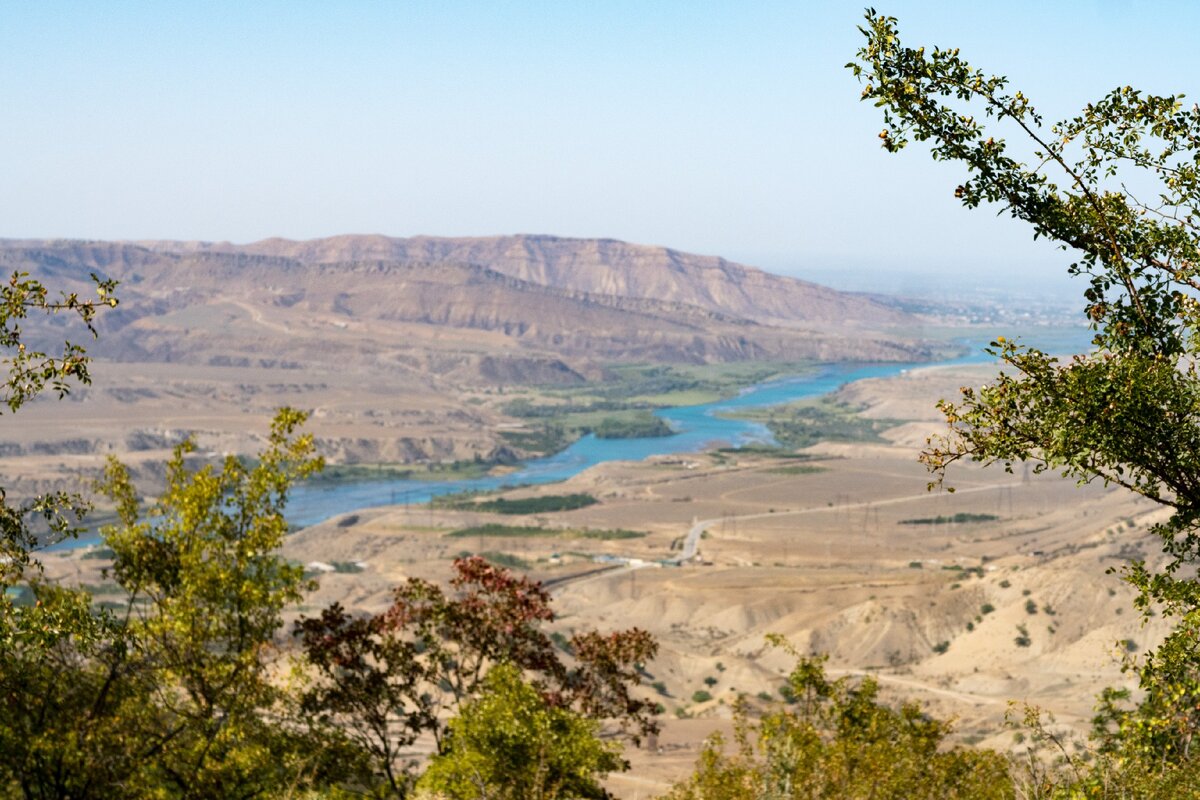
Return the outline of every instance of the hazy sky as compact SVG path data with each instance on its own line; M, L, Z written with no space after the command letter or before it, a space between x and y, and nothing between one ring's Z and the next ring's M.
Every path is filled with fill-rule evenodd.
M879 110L857 101L860 89L844 66L860 43L861 4L845 2L570 2L476 2L393 0L377 2L7 2L0 2L0 236L254 240L275 235L306 238L342 233L477 235L524 232L617 238L724 256L783 272L916 271L983 281L1008 268L1024 276L1059 276L1068 258L1032 241L1022 226L984 211L963 211L951 195L959 174L915 149L890 157L878 148ZM878 10L898 16L906 43L961 47L965 57L985 69L1007 74L1051 118L1062 118L1119 83L1200 97L1200 4L1185 2L879 2Z

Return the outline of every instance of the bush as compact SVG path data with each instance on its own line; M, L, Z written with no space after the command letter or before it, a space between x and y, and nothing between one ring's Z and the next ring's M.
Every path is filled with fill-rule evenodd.
M1024 625L1018 625L1017 628L1018 632L1018 636L1014 638L1014 643L1019 647L1026 648L1031 645L1031 639L1027 627Z
M710 692L703 690L698 690L693 693L691 700L696 703L704 703L712 700L712 696Z
M1015 794L1006 759L996 752L945 746L949 725L932 718L915 702L895 708L880 703L877 684L871 677L856 682L846 678L831 681L824 672L825 658L802 656L778 638L774 640L798 658L789 678L789 695L804 699L796 707L769 712L757 723L750 721L745 705L735 707L735 737L740 746L727 753L720 735L711 736L699 758L695 772L666 796L666 800L742 800L746 798L844 798L980 800L1009 800Z
M449 798L488 797L597 797L602 790L597 779L622 768L619 743L601 738L599 722L571 709L546 704L538 689L523 680L520 670L509 664L498 665L487 674L479 697L463 707L449 723L448 744L434 756L419 783L419 790L429 790Z

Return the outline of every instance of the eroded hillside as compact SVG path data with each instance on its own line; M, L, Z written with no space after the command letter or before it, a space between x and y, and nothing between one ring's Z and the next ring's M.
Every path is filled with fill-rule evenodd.
M334 462L505 461L537 450L501 434L527 425L504 414L513 387L565 387L605 384L621 364L706 365L749 362L860 361L918 361L932 358L938 346L904 336L895 326L917 331L920 322L870 300L711 258L613 241L522 237L459 240L340 237L310 242L271 240L250 245L8 240L0 243L0 270L30 272L54 287L89 293L89 272L120 280L121 306L97 319L100 339L87 347L97 361L94 386L76 393L66 406L42 402L31 406L20 427L3 432L10 486L20 491L61 486L94 467L95 456L116 451L153 464L170 444L190 432L212 453L252 451L274 408L286 404L315 410L312 426L325 454ZM50 322L30 331L51 343L70 333Z

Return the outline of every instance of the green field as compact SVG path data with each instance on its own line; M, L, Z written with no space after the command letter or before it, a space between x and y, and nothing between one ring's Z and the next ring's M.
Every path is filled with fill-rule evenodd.
M596 498L589 494L581 493L562 495L551 495L512 499L501 497L490 499L481 499L478 495L471 493L460 493L431 498L430 503L432 507L453 510L479 511L511 515L539 514L580 509L597 503Z
M642 395L631 398L630 403L643 403L652 408L663 408L698 405L716 402L728 396L712 389L696 388L663 393Z
M323 483L357 482L367 480L414 480L435 482L463 480L484 477L500 463L481 460L463 460L454 462L421 464L343 464L328 465L321 471L308 478L308 482Z
M790 475L813 474L826 472L829 468L819 466L803 464L797 464L771 468L765 471L768 473L775 474Z
M466 527L446 534L447 538L544 538L616 540L643 538L647 535L645 532L622 529L602 529L572 528L558 529L530 526L514 526L492 523Z

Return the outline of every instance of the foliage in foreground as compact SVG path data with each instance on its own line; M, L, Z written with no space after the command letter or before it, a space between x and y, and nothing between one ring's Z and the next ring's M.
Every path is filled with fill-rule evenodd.
M290 484L320 466L310 437L295 434L305 415L284 408L275 419L267 446L252 468L232 456L219 468L188 469L184 461L191 444L179 445L167 467L167 489L149 510L143 511L125 468L111 460L102 488L116 503L120 523L102 531L113 556L112 576L126 595L123 609L95 612L89 593L32 581L37 602L28 615L50 619L37 636L16 637L0 645L0 792L35 797L108 798L174 797L189 798L253 796L330 782L355 758L339 732L306 724L271 671L276 661L271 646L284 606L301 598L302 570L289 564L277 553L287 528L282 512Z
M115 282L91 275L97 294L96 299L81 299L77 293L62 292L56 298L44 284L22 272L14 272L6 283L0 285L0 362L8 371L0 383L0 400L12 414L46 390L64 398L74 383L90 384L89 359L83 346L65 340L58 355L40 349L26 341L24 326L31 317L74 316L94 338L96 331L93 325L98 310L116 307ZM51 608L17 606L12 597L27 594L30 581L37 581L41 567L31 554L43 541L74 535L89 505L79 496L63 493L42 495L21 503L13 503L0 486L0 649L22 641L37 641L46 634L78 623L80 610L68 602Z
M776 645L785 647L798 659L787 684L795 703L767 713L756 723L749 720L743 707L737 715L734 753L725 753L725 741L717 734L706 743L693 776L666 796L666 800L741 800L745 798L837 798L841 800L953 800L1004 800L1015 796L1006 758L992 751L944 747L949 725L928 717L916 703L907 703L895 710L879 702L877 682L868 677L855 684L847 678L832 680L824 672L824 657L801 656L779 637L771 637Z
M443 752L435 756L420 780L418 789L454 800L472 800L485 797L500 800L522 800L540 798L607 798L596 777L622 768L619 743L599 739L599 723L567 708L548 703L535 687L525 682L517 668L506 664L492 669L484 680L482 695L462 708L461 714L449 722L448 740Z
M568 664L542 626L554 620L549 594L540 584L476 557L456 559L450 595L437 585L414 577L395 590L393 606L374 616L354 616L335 603L318 617L301 619L295 632L316 675L303 700L306 711L342 728L369 756L394 793L403 795L416 777L415 764L404 762L400 753L423 733L431 733L443 755L453 746L453 735L445 720L452 715L463 719L467 707L486 692L488 676L498 664L507 664L523 673L546 707L585 719L615 721L634 741L658 730L653 704L632 691L641 683L643 664L655 656L657 645L647 632L635 628L605 635L592 631L574 633L566 643L573 657ZM491 688L520 700L523 691L497 684ZM474 709L484 715L489 705Z
M1123 575L1139 591L1138 608L1174 619L1176 628L1137 667L1143 699L1134 706L1112 694L1102 698L1101 761L1072 773L1055 791L1078 792L1097 787L1109 796L1153 796L1155 781L1181 781L1195 792L1200 763L1194 741L1200 726L1200 584L1195 575L1200 543L1200 300L1200 106L1183 107L1183 95L1154 96L1125 85L1086 107L1074 118L1047 126L1023 92L1009 93L1006 79L973 68L954 50L903 47L895 19L868 10L862 31L867 41L849 66L865 85L861 96L883 109L882 145L893 153L913 140L927 143L934 159L962 164L968 174L954 193L968 209L993 202L1078 258L1068 271L1086 279L1086 312L1095 332L1093 352L1063 361L1001 337L992 348L1010 369L982 388L964 390L960 403L941 403L951 432L932 441L923 458L939 482L948 466L962 459L1012 466L1017 461L1033 462L1036 471L1055 470L1083 482L1100 481L1129 489L1171 510L1171 518L1151 528L1162 542L1165 565L1157 568L1135 561ZM1016 146L998 135L1003 129L1016 134Z
M596 775L624 767L616 743L596 738L601 721L613 719L636 737L657 730L652 705L631 693L657 646L645 631L579 632L568 641L573 661L565 664L541 625L554 619L542 586L475 557L458 560L450 597L436 584L414 579L396 589L394 605L378 616L352 616L336 605L296 625L304 660L290 660L298 686L288 680L289 658L276 647L283 608L300 601L304 575L278 553L287 525L282 512L290 485L319 466L310 437L295 433L305 415L285 409L276 417L266 450L250 465L236 457L192 471L185 463L190 444L181 445L168 465L167 491L144 511L124 467L112 460L102 488L116 503L119 523L102 531L113 560L112 576L125 593L124 606L115 612L94 609L89 593L35 581L33 619L43 612L58 623L0 646L0 795L33 798L136 798L287 797L303 791L405 797L418 773L399 753L425 732L437 740L440 766L429 784L455 796L468 796L456 777L487 764L489 787L524 785L516 777L530 774L529 797L594 796ZM515 721L517 729L483 735L498 716Z

